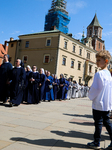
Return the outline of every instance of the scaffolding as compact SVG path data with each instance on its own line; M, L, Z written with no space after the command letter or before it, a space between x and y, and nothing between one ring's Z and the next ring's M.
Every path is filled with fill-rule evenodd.
M48 12L48 13L45 18L45 25L44 30L47 31L54 29L54 27L62 32L66 33L64 34L68 33L68 29L67 25L68 25L70 21L70 17L68 16L68 12L66 10L66 6L67 2L64 0L52 0L52 3L51 8Z
M64 0L54 0L52 1L51 10L50 8L49 12L60 11L66 14L68 14L68 12L66 10L66 6L67 2Z

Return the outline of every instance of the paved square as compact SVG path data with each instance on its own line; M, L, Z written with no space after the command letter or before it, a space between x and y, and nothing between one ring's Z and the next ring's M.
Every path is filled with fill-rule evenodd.
M82 98L80 99L75 99L63 101L57 101L59 100L48 102L41 102L40 104L36 105L28 105L22 104L18 107L8 107L8 103L4 105L0 104L0 149L3 150L71 150L84 150L88 149L86 146L87 143L93 140L94 127L94 123L92 117L92 107L91 109L92 102L87 98ZM104 127L103 128L102 133L101 146L102 148L106 147L110 143L108 134Z

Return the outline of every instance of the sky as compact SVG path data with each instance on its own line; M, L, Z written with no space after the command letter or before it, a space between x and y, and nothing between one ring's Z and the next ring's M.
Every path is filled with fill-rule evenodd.
M51 4L52 0L0 0L0 43L3 44L5 40L9 41L10 37L12 37L17 40L19 35L34 33L44 31L45 15L49 12L47 11L51 8ZM67 0L67 10L71 19L71 20L68 26L69 28L69 33L72 33L74 38L79 39L81 39L82 33L84 28L85 33L85 37L87 32L87 27L91 22L94 17L95 13L96 13L100 24L103 28L102 34L102 38L105 42L106 51L107 50L109 50L112 56L112 0Z

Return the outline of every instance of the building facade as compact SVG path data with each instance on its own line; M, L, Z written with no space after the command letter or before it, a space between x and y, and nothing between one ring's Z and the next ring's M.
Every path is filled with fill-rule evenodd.
M74 78L72 79L78 82L83 83L83 84L88 83L90 86L93 80L93 77L95 73L98 69L96 66L96 58L95 60L96 51L94 50L92 45L88 44L89 43L84 44L75 39L70 35L65 34L58 30L54 30L50 31L46 31L38 33L33 34L21 35L19 36L19 40L14 40L11 38L9 42L9 47L8 54L9 54L11 58L11 62L14 66L16 58L20 58L25 63L25 67L27 65L31 65L29 66L35 65L39 68L45 68L43 69L48 70L53 74L57 74L59 78L61 73L68 78L69 77Z

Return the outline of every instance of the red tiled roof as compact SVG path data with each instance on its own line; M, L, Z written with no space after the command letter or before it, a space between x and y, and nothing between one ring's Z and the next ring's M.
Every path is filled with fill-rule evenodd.
M7 54L8 50L8 46L6 46L6 51L4 48L2 44L0 44L0 58L4 56L4 54Z

